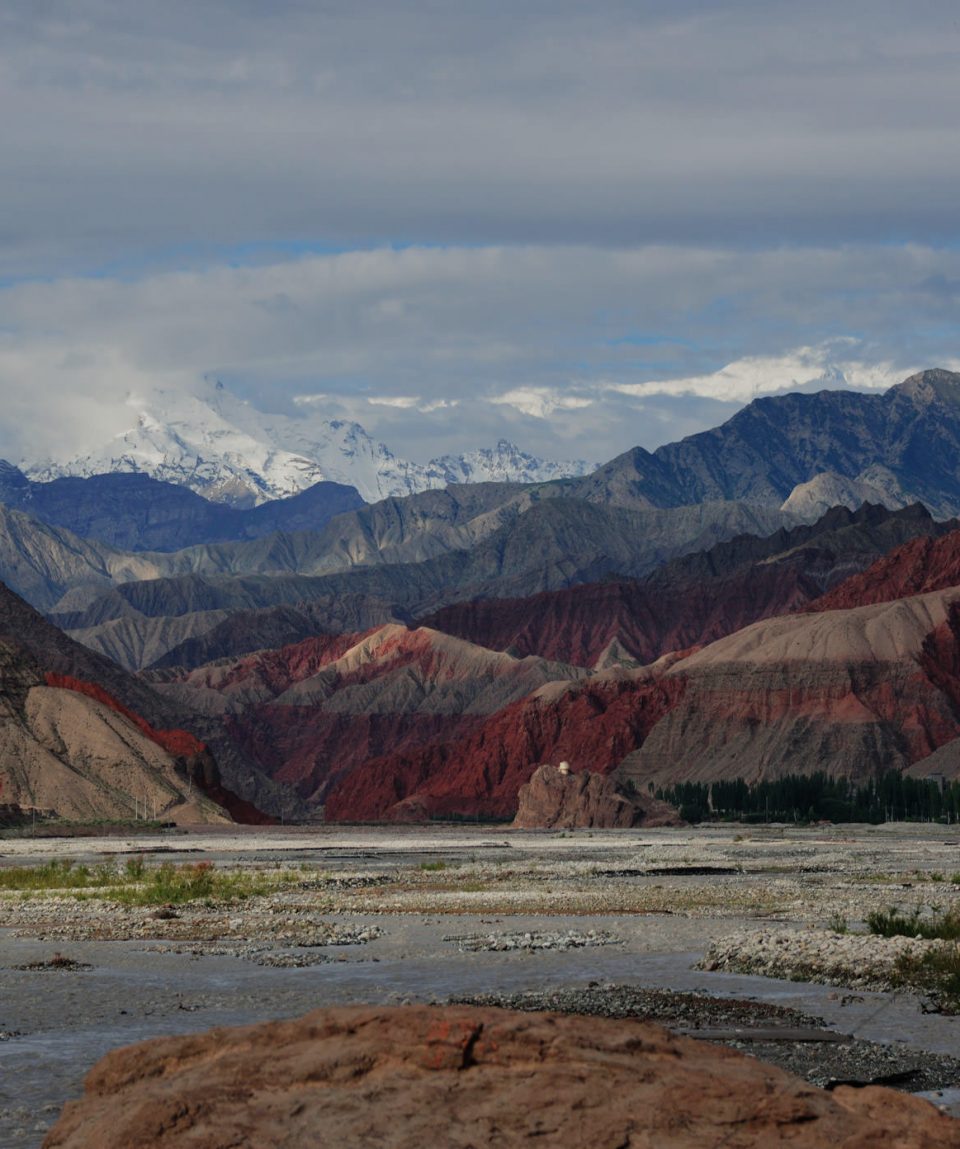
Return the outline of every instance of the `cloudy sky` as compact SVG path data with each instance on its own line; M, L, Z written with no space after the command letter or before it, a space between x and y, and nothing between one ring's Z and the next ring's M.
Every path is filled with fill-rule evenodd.
M960 9L941 0L754 3L410 0L409 4L290 0L3 0L0 28L0 453L16 458L71 453L126 425L125 397L217 377L267 410L314 409L355 418L399 453L422 459L508 437L541 455L606 459L636 442L650 447L720 421L757 393L822 384L884 387L918 366L959 364Z

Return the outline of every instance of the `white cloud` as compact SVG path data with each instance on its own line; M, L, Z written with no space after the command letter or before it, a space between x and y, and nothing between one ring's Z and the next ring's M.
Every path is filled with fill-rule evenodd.
M799 390L851 388L861 390L884 390L902 380L912 370L889 362L868 363L854 357L860 341L840 338L815 347L802 347L781 355L744 357L714 372L666 380L653 380L637 383L607 383L601 386L618 393L641 398L657 395L706 397L725 402L744 404L759 396Z
M558 411L582 409L589 406L594 402L593 398L577 395L564 395L555 388L539 387L519 387L499 395L492 396L489 401L496 405L509 406L524 414L537 418L544 419Z
M896 381L916 366L951 365L957 354L956 317L960 291L960 252L912 245L740 250L694 247L526 246L385 249L307 256L253 266L15 284L0 290L0 454L37 458L59 445L92 446L108 429L123 430L125 395L153 387L190 388L203 377L218 378L268 411L310 407L331 418L355 419L400 454L426 460L440 451L470 449L507 437L544 456L607 458L639 442L650 447L714 423L757 394L825 384L875 388ZM385 323L377 304L383 299L403 299L403 317ZM849 330L859 332L856 343L837 339Z
M402 409L415 409L419 407L421 401L418 397L412 396L368 396L366 399L367 404L391 407Z
M461 401L455 400L437 399L423 404L419 409L422 414L430 414L438 411L451 410L459 406Z

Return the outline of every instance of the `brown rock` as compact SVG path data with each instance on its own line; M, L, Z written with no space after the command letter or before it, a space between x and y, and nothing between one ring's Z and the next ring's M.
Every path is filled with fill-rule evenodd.
M177 1149L372 1147L391 1149L511 1147L533 1144L570 1149L612 1149L623 1146L692 1149L789 1146L830 1149L866 1149L883 1145L929 1149L960 1145L960 1125L922 1100L881 1088L823 1092L781 1071L727 1049L671 1036L657 1026L638 1022L458 1007L352 1007L316 1011L300 1019L152 1041L109 1053L88 1075L84 1099L70 1103L44 1142L44 1149L149 1149L168 1145Z
M652 798L640 800L621 792L612 778L586 771L568 774L551 765L541 765L527 784L520 788L518 811L513 825L520 828L628 828L640 825L681 825L677 810L665 803Z

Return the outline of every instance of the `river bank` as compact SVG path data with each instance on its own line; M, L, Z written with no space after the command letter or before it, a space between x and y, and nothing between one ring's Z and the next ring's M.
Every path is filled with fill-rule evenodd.
M781 829L528 833L459 827L322 829L182 834L161 839L0 841L0 868L70 859L77 865L122 867L134 857L148 866L210 863L217 871L255 873L272 884L270 890L231 904L121 905L97 890L0 894L0 1133L11 1147L34 1145L64 1099L78 1093L85 1070L107 1049L145 1037L298 1014L319 1005L478 998L511 1005L520 993L550 1009L634 1011L682 1030L699 1030L817 1081L890 1079L911 1092L960 1086L953 1053L960 1048L960 1019L923 1014L923 1001L911 995L694 968L712 949L759 930L804 940L843 918L856 938L866 912L895 904L907 910L954 904L960 888L949 880L960 865L956 839L937 828L842 827L807 831ZM768 1041L732 1030L780 1028ZM76 966L51 964L56 954Z

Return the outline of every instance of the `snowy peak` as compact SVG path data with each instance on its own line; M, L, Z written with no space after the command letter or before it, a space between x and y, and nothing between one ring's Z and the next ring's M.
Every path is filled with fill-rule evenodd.
M324 479L354 486L368 503L459 483L494 481L535 482L586 474L594 465L581 460L560 463L538 459L501 440L495 448L440 458L421 464L399 458L383 443L375 441L359 423L324 419L311 409L297 416L264 413L234 395L220 383L210 383L195 395L158 389L146 397L130 397L130 427L98 448L73 457L50 460L24 469L31 480L44 482L64 476L86 476L115 472L140 472L187 487L212 500L244 507L295 494Z
M509 441L501 439L493 449L481 449L458 456L446 455L431 461L428 467L438 470L444 479L443 485L454 483L472 483L488 481L519 482L541 482L585 474L596 468L596 464L589 464L582 460L561 462L552 462L537 458L521 450Z

